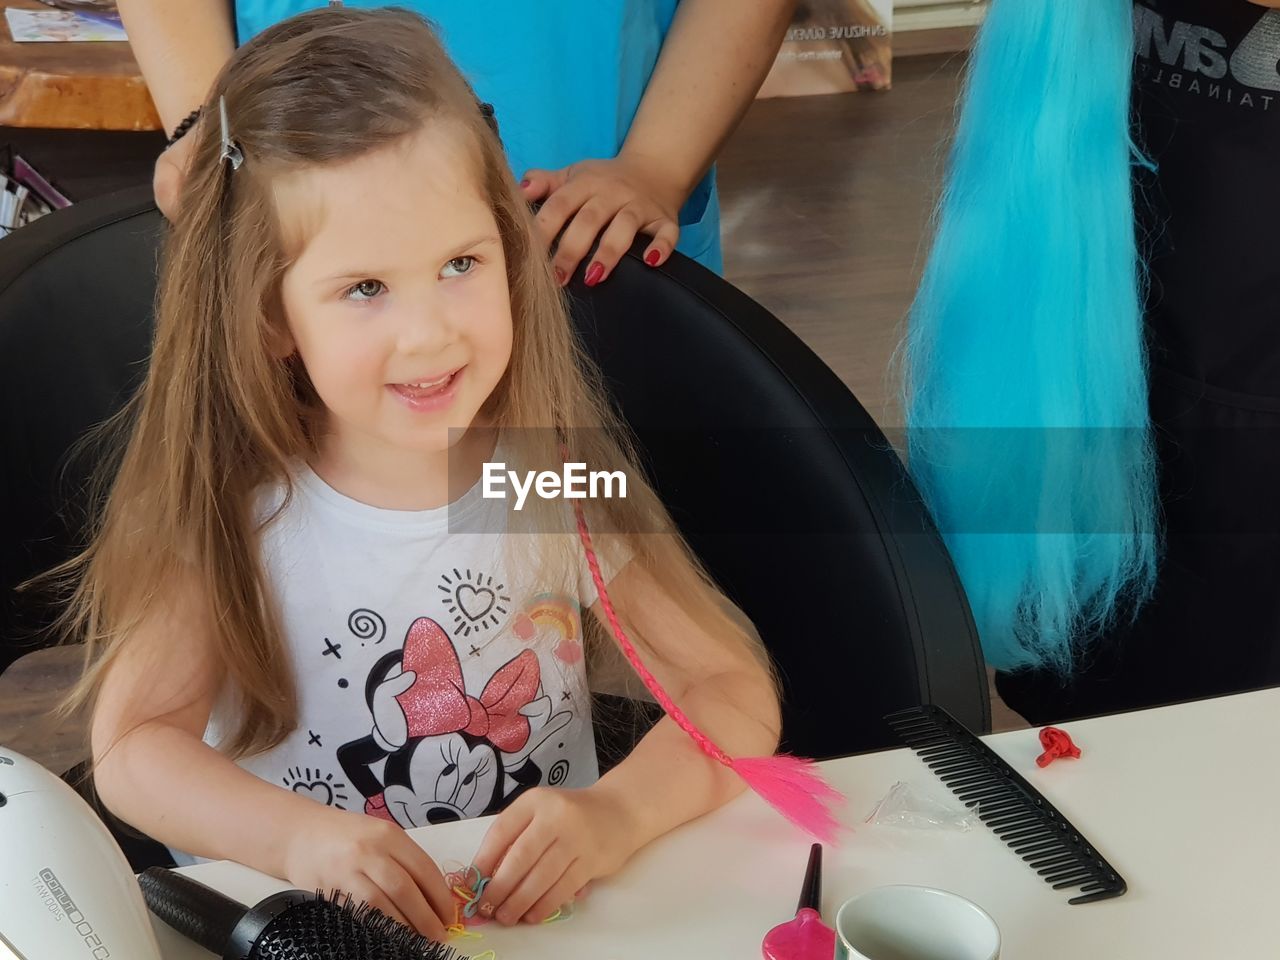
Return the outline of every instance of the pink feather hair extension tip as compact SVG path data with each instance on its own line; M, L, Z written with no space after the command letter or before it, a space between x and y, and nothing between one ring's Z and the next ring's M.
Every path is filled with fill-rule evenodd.
M758 795L776 810L818 841L834 845L842 827L833 812L833 808L846 800L822 775L814 761L787 755L749 758L732 758L688 718L644 664L617 617L607 591L581 505L574 504L577 526L589 568L603 608L619 646L634 670L667 714L706 754L734 771Z
M816 764L811 760L788 755L776 755L769 757L741 758L733 759L730 766L752 789L776 810L815 839L830 845L837 845L841 826L832 809L845 802L845 797L822 776Z

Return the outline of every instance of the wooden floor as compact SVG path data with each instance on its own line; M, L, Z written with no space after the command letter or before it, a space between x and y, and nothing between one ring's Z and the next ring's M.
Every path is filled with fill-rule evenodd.
M897 427L897 408L889 382L889 361L918 276L927 219L938 188L963 58L952 55L899 60L894 67L894 89L887 93L757 101L722 154L720 165L726 274L730 280L781 318L835 371L883 426ZM0 742L62 771L83 756L83 724L74 722L56 728L49 719L50 705L72 680L79 660L73 650L54 650L28 656L0 677ZM1021 725L1019 717L995 704L997 729Z
M87 756L85 722L78 716L66 722L58 722L52 714L59 699L75 680L81 663L79 648L64 647L33 652L20 659L0 676L0 744L38 761L58 773L65 772Z
M843 380L882 426L897 426L897 407L888 380L889 360L919 275L926 224L940 184L963 59L961 55L901 59L894 64L894 89L888 92L757 101L724 151L719 165L726 277L785 321Z

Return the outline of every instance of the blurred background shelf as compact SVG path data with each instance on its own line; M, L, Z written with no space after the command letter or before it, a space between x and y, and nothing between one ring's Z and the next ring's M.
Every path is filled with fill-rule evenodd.
M17 43L12 40L7 25L0 21L0 127L140 132L160 130L161 122L127 42L49 42ZM20 9L49 10L37 0L0 0L0 6Z

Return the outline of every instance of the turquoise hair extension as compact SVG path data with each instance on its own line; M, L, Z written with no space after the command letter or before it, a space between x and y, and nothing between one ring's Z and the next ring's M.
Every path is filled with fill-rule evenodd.
M1150 436L1138 258L1131 180L1130 98L1133 50L1132 0L994 0L975 45L930 254L901 353L910 469L946 540L971 603L988 662L1001 670L1046 665L1068 673L1089 636L1137 609L1153 589L1159 545L1155 458Z

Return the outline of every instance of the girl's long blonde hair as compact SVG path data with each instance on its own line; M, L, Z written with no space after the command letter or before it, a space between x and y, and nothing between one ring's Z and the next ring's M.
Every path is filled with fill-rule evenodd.
M513 318L512 359L486 410L516 461L531 469L559 469L561 441L567 436L572 458L596 469L622 469L628 477L627 498L591 501L586 512L606 555L630 556L701 626L760 649L730 614L640 471L625 430L609 409L598 375L576 342L562 297L497 137L470 88L423 19L404 10L326 8L276 24L237 51L215 83L199 126L178 215L165 243L157 295L154 346L145 384L117 421L130 432L86 552L56 572L72 584L63 623L69 636L87 642L87 668L68 705L93 701L107 671L175 581L195 583L209 609L213 661L243 707L239 727L223 746L235 757L277 745L296 725L297 695L283 638L259 559L260 518L254 516L255 492L270 482L289 484L290 465L316 452L318 400L298 359L278 360L270 349L281 318L278 288L290 254L271 199L274 178L297 170L357 158L440 122L462 132L474 147L480 185L490 202L504 246ZM528 504L523 528L541 533L536 539L539 571L566 582L582 557L560 503ZM231 131L245 161L237 170L221 159L218 98L224 98Z

